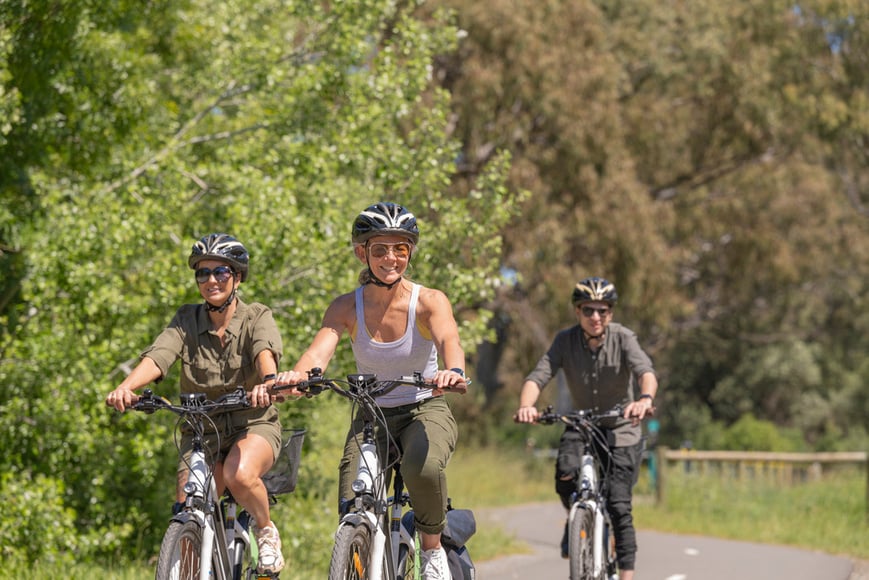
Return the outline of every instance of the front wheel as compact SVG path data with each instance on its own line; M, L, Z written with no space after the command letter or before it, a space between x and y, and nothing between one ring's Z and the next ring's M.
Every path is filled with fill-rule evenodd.
M594 511L580 505L575 507L569 525L569 546L570 580L598 580L594 575L593 549L594 533Z
M329 580L365 580L369 578L369 568L372 539L371 531L366 525L352 526L346 525L340 527L337 533L330 563Z
M200 579L202 534L200 526L194 521L180 522L172 521L163 537L157 564L156 580L196 580Z

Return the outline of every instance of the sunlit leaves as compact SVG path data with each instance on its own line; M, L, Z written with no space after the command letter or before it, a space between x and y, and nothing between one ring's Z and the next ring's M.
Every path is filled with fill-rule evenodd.
M495 233L509 217L513 199L502 187L507 164L497 163L477 185L482 196L495 195L498 206L485 229L476 219L481 210L447 195L459 147L448 135L448 95L432 87L432 60L455 47L457 35L446 14L416 13L412 4L375 0L324 3L245 0L99 3L75 0L63 3L0 3L5 28L0 28L0 189L5 199L29 201L1 206L0 222L5 260L0 343L0 444L9 449L0 467L64 475L59 504L74 520L96 532L81 543L83 552L117 551L137 530L130 524L164 512L161 476L172 472L173 454L166 420L110 413L101 401L182 303L201 301L186 262L193 241L208 232L225 231L243 240L251 254L251 275L240 291L244 300L270 304L284 336L284 368L292 364L310 340L330 299L353 288L360 267L349 246L350 223L362 208L383 198L404 203L418 214L426 234L413 275L424 284L444 287L463 308L463 336L471 349L483 332L476 306L485 302L501 248ZM287 424L306 424L305 406L284 406ZM480 245L459 248L449 243L460 232L481 237ZM177 369L156 389L164 395L174 394ZM349 370L349 349L342 349L334 364L335 371Z

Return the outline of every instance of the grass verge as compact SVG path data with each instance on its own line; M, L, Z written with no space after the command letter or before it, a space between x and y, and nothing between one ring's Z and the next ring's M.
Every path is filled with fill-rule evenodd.
M817 481L786 485L764 480L741 480L717 476L674 472L668 484L666 505L656 505L653 501L635 502L634 515L639 527L674 533L695 534L771 544L787 545L865 560L869 559L869 528L866 505L866 477L863 469L839 469Z
M672 533L701 535L803 548L861 560L869 560L869 517L866 504L867 488L865 469L844 467L826 474L821 480L787 485L761 478L741 480L723 475L670 472L666 505L656 505L654 491L645 468L635 489L634 516L637 527ZM453 498L468 496L472 506L490 507L540 501L556 501L553 483L553 460L509 450L464 449L450 465L449 480ZM490 530L480 530L472 540L470 549L475 559L481 561L500 554L496 546L488 546Z

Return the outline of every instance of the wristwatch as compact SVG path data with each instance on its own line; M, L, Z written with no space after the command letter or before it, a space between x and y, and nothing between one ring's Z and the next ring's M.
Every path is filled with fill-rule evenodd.
M449 370L458 374L462 377L464 378L465 376L463 369L456 367L450 369Z
M638 398L638 400L646 398L650 400L651 403L654 403L654 399L652 395L648 394L641 394Z

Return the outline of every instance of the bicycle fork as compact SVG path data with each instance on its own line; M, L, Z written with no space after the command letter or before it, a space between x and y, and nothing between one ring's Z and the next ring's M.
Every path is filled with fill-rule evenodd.
M607 540L605 537L604 517L602 511L602 507L596 502L594 502L594 538L593 547L594 577L600 577L601 572L605 565L605 551L604 544Z
M213 478L208 478L208 468L204 452L200 444L195 444L191 457L190 467L188 473L188 480L183 489L187 493L186 506L195 508L190 513L197 519L202 533L200 551L200 580L209 580L214 577L212 568L214 564L212 556L215 536L214 529L209 520L213 521L213 513L211 517L199 509L198 505L207 506L207 486L210 485L212 494L216 493L215 484Z
M605 506L598 500L597 477L595 458L587 452L581 457L581 474L579 491L583 506L591 511L594 516L593 526L592 547L593 577L598 579L607 565L607 553L606 546L609 541L608 534L612 532L607 529L604 513Z
M363 441L360 446L360 454L356 478L351 485L352 489L356 495L355 506L357 510L353 520L348 519L350 514L345 516L342 525L368 525L372 532L369 562L365 563L369 568L369 578L376 579L384 578L384 564L386 548L386 534L381 523L385 510L385 505L379 499L385 494L381 493L383 484L379 477L380 469L376 446L373 435L373 430L368 425L364 429Z
M208 469L204 452L199 446L194 446L189 470L188 481L183 488L187 494L186 505L193 509L189 512L197 521L201 530L200 565L200 580L213 580L217 578L230 578L232 566L241 558L241 553L234 554L236 532L240 535L243 529L236 519L236 505L234 501L229 503L225 519L218 502L209 502L207 498L217 498L216 484L213 477L207 477ZM227 554L215 548L215 542L227 546ZM249 537L244 540L249 542Z

